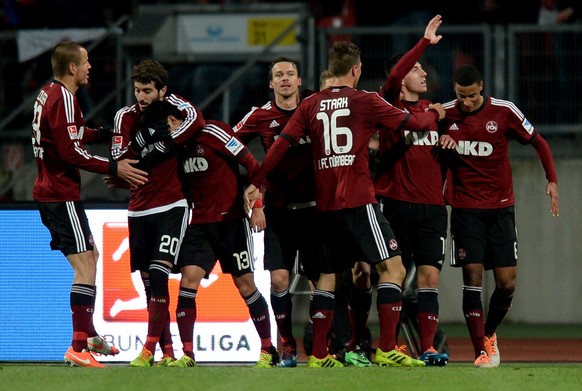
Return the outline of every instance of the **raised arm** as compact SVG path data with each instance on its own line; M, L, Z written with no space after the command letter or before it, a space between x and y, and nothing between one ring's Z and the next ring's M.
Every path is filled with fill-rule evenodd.
M442 19L440 15L436 15L428 24L425 30L425 34L414 47L402 55L397 53L395 56L401 56L397 63L393 65L392 69L386 69L387 74L387 78L382 88L382 94L385 99L394 104L395 100L400 100L400 94L402 85L402 81L415 64L420 58L426 49L431 45L436 45L442 39L442 35L437 35L436 32L442 23ZM398 57L392 57L387 64L387 68L392 59Z

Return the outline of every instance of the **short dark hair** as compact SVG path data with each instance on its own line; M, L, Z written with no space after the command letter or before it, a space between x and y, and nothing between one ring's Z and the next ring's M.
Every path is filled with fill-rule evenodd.
M159 62L154 60L146 59L139 64L133 67L131 74L132 81L141 83L146 84L150 83L154 83L155 87L159 90L168 85L168 73L166 69Z
M143 112L142 117L142 122L146 127L153 124L167 119L167 117L171 115L177 118L182 118L181 112L176 106L169 102L165 100L155 101L148 105Z
M483 80L481 73L474 65L462 65L456 69L453 75L453 83L463 87L470 86L474 84L480 84Z
M301 76L299 67L295 60L292 59L288 57L287 57L282 56L277 58L269 64L268 71L268 80L271 81L273 80L272 70L274 66L278 63L282 62L286 62L290 63L294 66L297 71L297 76Z

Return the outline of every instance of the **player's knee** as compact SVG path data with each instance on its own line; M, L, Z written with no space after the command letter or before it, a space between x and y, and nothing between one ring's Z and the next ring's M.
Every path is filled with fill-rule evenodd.
M427 273L418 273L417 280L417 286L420 288L438 288L439 282L440 273L437 269L433 268L434 270Z
M271 289L277 292L281 292L289 288L289 273L285 270L276 270L271 272Z
M253 273L248 273L241 276L233 276L233 281L238 290L242 298L249 296L252 293L257 290L257 288L254 282L254 277Z
M497 291L499 295L504 296L508 296L506 297L512 296L515 290L515 282L511 283L496 287L496 291Z
M388 259L381 262L376 265L377 269L380 274L388 274L391 281L404 281L406 274L406 269L403 264L400 256L396 256Z

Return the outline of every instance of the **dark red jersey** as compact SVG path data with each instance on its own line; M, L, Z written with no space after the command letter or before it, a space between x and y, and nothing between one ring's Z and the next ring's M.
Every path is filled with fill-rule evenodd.
M38 172L33 191L33 198L39 202L80 201L80 192L81 182L80 169L101 174L109 173L109 160L99 156L92 155L84 148L83 143L89 143L95 140L95 130L84 127L84 121L82 113L75 95L66 89L62 83L53 81L41 89L35 101L34 108L34 116L32 124L32 141Z
M407 129L402 130L397 134L380 137L380 161L374 179L375 190L378 195L409 202L436 205L445 205L443 192L444 180L440 162L440 150L437 145L439 137L437 122L435 121L422 132L413 132ZM425 113L430 102L422 100L414 103L404 103L405 110L411 113Z
M179 172L179 162L177 156L173 155L166 160L154 167L149 174L147 183L141 186L132 189L128 208L131 215L137 216L136 212L151 211L156 212L163 208L173 205L178 202L186 203ZM116 113L114 123L114 133L111 151L114 159L131 158L137 159L141 156L130 146L132 136L142 128L141 113L138 103L121 109ZM184 120L179 128L172 132L172 136L177 145L183 145L203 128L205 122L199 109L183 98L172 94L165 99L176 106L181 110Z
M308 135L311 139L312 155L315 174L317 209L323 211L336 210L376 203L375 192L369 170L369 140L378 129L381 138L386 133L399 130L405 126L416 131L425 128L439 115L435 112L421 114L418 118L394 107L383 99L375 92L360 91L349 87L330 87L303 100L287 124L281 135L271 148L264 161L257 176L252 182L256 186L261 185L265 177L278 163L281 154L292 144L297 144Z
M486 209L501 208L514 205L514 195L511 169L508 154L509 139L517 139L521 144L529 143L538 133L516 106L511 102L485 96L482 106L476 112L466 113L460 110L457 100L445 103L446 117L443 124L445 132L457 142L458 146L455 152L451 152L450 172L448 176L445 195L447 201L452 207Z
M315 198L315 189L309 136L303 138L297 146L286 151L280 165L269 175L265 200L265 205L275 207L285 207L291 204L313 202ZM237 135L246 145L255 138L259 136L265 152L269 150L291 117L295 110L284 110L278 107L273 100L260 107L255 107L233 128Z
M437 121L436 120L421 132L412 132L406 129L380 138L380 150L381 162L378 166L374 179L374 184L378 195L409 202L436 205L445 205L443 191L444 181L439 156L438 141L439 137ZM416 102L408 102L400 99L400 93L403 79L413 67L430 44L428 39L422 38L415 47L406 53L393 68L382 89L385 98L395 106L411 113L422 113L428 111L428 106L431 102L427 100L420 100Z
M222 121L207 120L206 125L198 135L192 140L188 144L181 159L182 168L185 174L186 192L192 201L193 206L190 224L210 223L241 218L245 216L243 201L243 185L240 174L239 164L246 168L250 175L254 175L258 168L259 164L243 143L238 139L230 126Z

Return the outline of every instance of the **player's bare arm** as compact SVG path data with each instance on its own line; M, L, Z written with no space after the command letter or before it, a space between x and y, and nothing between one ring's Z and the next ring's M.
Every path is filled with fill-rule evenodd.
M554 182L549 182L546 187L546 195L550 196L551 202L551 215L554 217L559 217L558 186L558 184Z

